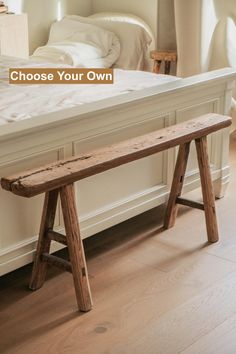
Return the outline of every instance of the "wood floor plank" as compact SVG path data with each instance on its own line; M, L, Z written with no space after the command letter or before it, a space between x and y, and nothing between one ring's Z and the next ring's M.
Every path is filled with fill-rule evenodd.
M217 285L211 287L186 303L169 312L161 318L156 319L150 323L148 328L141 330L136 334L137 338L133 338L131 342L126 343L129 348L129 353L137 353L138 351L151 354L168 354L179 353L195 342L203 336L206 335L229 318L236 312L236 304L235 300L236 288L236 273L233 273L224 280L220 281ZM204 353L208 354L208 352L199 352ZM115 354L118 352L114 351Z
M214 354L231 354L236 353L236 315L235 315L225 321L217 327L212 331L202 337L196 342L185 350L180 353L182 354L197 354L201 353Z
M150 323L197 294L210 285L209 278L212 284L221 279L229 272L235 271L236 264L222 260L205 254L201 256L206 260L190 260L186 261L185 267L181 267L167 274L159 271L149 265L144 265L124 257L112 257L108 251L107 254L89 260L88 264L91 276L91 285L95 295L95 306L91 314L82 317L72 315L76 310L76 304L72 305L74 300L72 280L69 274L64 273L49 281L43 289L18 301L18 304L12 304L10 311L12 315L1 329L1 333L7 333L0 340L5 352L23 353L27 349L28 353L35 350L43 338L46 342L43 347L46 352L51 350L54 341L60 342L55 349L55 354L59 348L69 346L75 350L79 348L84 353L94 353L93 348L100 351L106 345L110 351L113 345L118 346L121 336L125 344L127 337L133 337L140 327L139 315L143 326L149 327ZM8 306L3 313L6 317L9 310ZM60 284L63 284L63 293L60 293ZM211 262L215 262L215 269L211 268ZM203 278L202 274L203 268L207 270ZM30 305L30 311L24 311ZM24 323L24 326L19 326L19 323ZM56 333L60 330L60 336ZM61 336L64 340L61 344Z

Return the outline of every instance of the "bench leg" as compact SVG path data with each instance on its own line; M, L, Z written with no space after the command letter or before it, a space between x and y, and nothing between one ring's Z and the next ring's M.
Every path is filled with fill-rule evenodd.
M208 241L212 243L219 241L217 222L215 204L215 200L213 188L213 184L211 178L210 165L208 156L207 145L207 139L208 138L204 137L195 141L196 145L200 174L202 190L204 206L205 215L208 238Z
M55 190L45 194L45 197L41 222L39 236L36 253L33 268L31 280L29 285L30 289L35 290L39 289L43 284L45 280L47 266L47 262L42 259L42 255L49 252L51 241L47 236L48 231L53 228L56 211L57 206L58 192L59 191Z
M176 202L177 198L180 196L182 191L187 164L189 153L190 147L190 143L185 143L187 144L180 145L177 159L175 169L172 185L170 194L165 215L164 222L164 229L168 229L174 226L177 214L178 209L178 205Z
M65 226L66 233L67 237L67 242L73 277L77 301L79 309L84 312L90 311L92 308L92 302L89 283L86 264L84 252L83 243L81 238L77 214L75 198L74 185L73 184L62 187L60 190L61 202Z

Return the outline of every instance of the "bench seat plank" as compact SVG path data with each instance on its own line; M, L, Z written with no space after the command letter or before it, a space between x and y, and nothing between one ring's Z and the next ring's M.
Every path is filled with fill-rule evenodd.
M27 171L23 174L19 174L1 179L2 188L24 197L31 197L66 185L113 168L151 155L202 137L221 129L231 125L231 118L213 113L209 114L169 127L115 144L64 160L58 161L37 169Z

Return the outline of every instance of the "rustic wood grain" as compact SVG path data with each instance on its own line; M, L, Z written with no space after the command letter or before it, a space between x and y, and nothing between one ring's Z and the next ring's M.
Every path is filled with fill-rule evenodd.
M154 60L153 67L153 73L157 74L161 73L160 72L162 61L160 60Z
M71 263L68 261L53 255L51 255L47 253L43 253L42 256L42 260L53 266L57 266L56 267L69 272L72 272Z
M58 242L67 246L67 241L66 236L63 235L59 233L52 230L51 229L48 233L48 237L52 240Z
M52 190L85 178L105 171L142 158L191 141L231 125L232 120L228 117L216 114L208 114L192 120L166 128L135 138L127 140L123 142L93 151L84 155L79 155L72 158L47 165L45 167L36 169L9 177L1 179L1 184L4 189L11 191L15 194L26 197L31 197L44 192Z
M90 311L92 308L92 301L89 282L85 257L84 252L83 243L81 238L77 214L75 196L74 190L74 186L75 185L71 184L61 188L60 192L61 202L65 226L68 247L72 271L77 301L79 309L84 312Z
M150 57L154 60L167 61L172 62L176 62L177 60L177 52L175 51L163 51L153 50L152 52L151 50Z
M201 203L200 203L190 200L183 198L177 197L176 202L178 204L191 207L194 208L204 211L204 205Z
M159 75L162 62L164 62L165 74L168 75L170 74L171 63L173 62L177 62L177 52L175 51L165 51L153 50L152 52L151 50L150 57L152 58L154 62L153 67L153 72Z
M207 139L208 138L204 137L200 139L195 140L198 160L201 182L204 206L206 223L208 237L208 241L212 243L219 241L217 221L216 215L215 200L212 181L211 179L210 164L208 156L207 145Z
M42 216L40 228L39 236L35 258L33 268L31 279L29 287L33 290L39 289L43 284L45 280L47 264L42 258L42 253L49 253L51 241L51 239L47 237L48 231L52 229L54 224L55 217L57 205L58 195L58 190L54 190L46 193L44 203Z
M190 148L190 143L186 143L188 144L180 145L177 159L176 164L174 175L172 183L171 190L168 202L165 216L164 221L164 229L168 229L174 226L178 210L178 204L176 203L176 199L181 195L182 187L183 189L184 178L186 170L188 159Z

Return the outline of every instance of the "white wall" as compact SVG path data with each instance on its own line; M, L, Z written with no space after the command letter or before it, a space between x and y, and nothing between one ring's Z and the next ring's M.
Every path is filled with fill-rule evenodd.
M91 11L91 0L5 0L5 3L8 4L10 11L18 13L24 12L28 14L29 30L30 52L47 41L49 28L51 23L57 19L65 14L79 14L83 16L89 15Z

